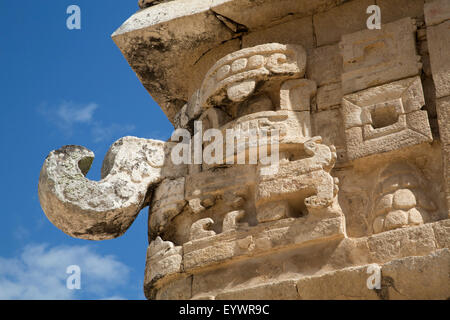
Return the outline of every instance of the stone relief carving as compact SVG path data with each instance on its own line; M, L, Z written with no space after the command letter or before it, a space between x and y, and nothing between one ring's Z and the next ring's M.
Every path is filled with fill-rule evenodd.
M414 77L361 91L353 94L344 96L341 109L345 131L348 156L351 160L378 153L390 151L412 145L432 141L432 136L426 111L422 111L421 107L425 104L421 82L419 77Z
M433 136L427 111L423 110L426 99L422 86L420 57L416 49L416 21L408 17L384 24L381 30L364 30L353 27L344 32L333 30L333 42L306 50L302 45L269 43L238 50L255 31L251 30L241 43L223 43L217 46L227 50L207 53L197 60L208 67L200 73L201 86L197 82L175 110L174 127L188 129L193 136L194 120L199 120L204 130L216 128L224 135L227 129L254 130L261 132L277 129L280 133L279 148L280 160L277 172L263 175L264 164L196 164L177 168L166 161L173 143L125 137L114 145L105 160L102 182L93 182L84 178L94 155L81 147L67 147L51 153L42 170L39 191L44 210L54 224L70 235L88 239L105 239L115 237L125 232L141 208L149 204L149 240L145 284L147 297L221 297L219 281L239 282L228 275L243 266L258 270L241 285L266 278L279 284L275 274L293 270L301 274L302 281L317 281L313 277L305 279L303 274L317 272L327 277L337 268L374 263L388 263L392 260L433 253L448 246L448 222L441 222L444 187L427 190L431 174L417 161L408 161L416 154L409 149L431 151L435 160L441 143L448 200L449 152L446 72L445 46L436 34L447 27L448 16L435 10L424 9L429 35L417 34L419 40L427 38L436 89L440 136ZM353 8L354 1L301 21L321 26L332 11L338 16L346 16L344 7ZM349 236L347 219L364 226ZM247 153L255 147L246 140L237 150ZM152 6L164 1L139 1L140 8ZM204 288L207 277L215 278L214 286ZM339 189L339 179L347 181L343 191ZM416 246L417 237L424 237L420 247ZM388 159L391 154L398 155L395 162ZM322 39L328 30L319 30ZM301 261L312 261L307 267Z
M394 163L389 165L381 171L379 178L379 182L375 190L376 196L372 213L372 223L373 233L379 233L385 231L412 225L419 225L430 221L430 213L437 210L437 208L433 201L429 200L426 191L427 182L422 175L419 170L408 164L404 163Z

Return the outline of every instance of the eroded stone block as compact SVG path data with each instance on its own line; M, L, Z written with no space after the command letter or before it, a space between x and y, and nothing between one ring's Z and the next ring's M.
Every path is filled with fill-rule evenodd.
M327 45L329 46L324 46L313 49L310 50L308 55L307 68L306 73L308 78L315 81L319 87L327 84L336 83L341 81L342 65L342 57L339 52L339 48L338 45Z
M394 22L383 25L381 29L377 30L369 30L367 29L351 34L344 35L340 43L341 53L343 57L342 89L344 94L358 91L370 87L396 80L420 74L421 67L420 58L416 52L415 35L416 27L413 19L406 18Z
M450 55L447 53L450 52L450 21L448 20L438 25L427 27L427 38L432 74L436 90L436 97L439 98L450 95Z

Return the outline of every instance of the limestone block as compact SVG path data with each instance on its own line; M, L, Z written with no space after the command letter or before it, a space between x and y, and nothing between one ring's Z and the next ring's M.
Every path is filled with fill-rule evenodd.
M450 270L450 249L442 249L425 256L413 256L389 262L382 266L382 278L386 281L382 281L382 291L384 299L394 300L417 299L422 299L426 300L433 299L438 299L443 300L448 299L450 292L449 274Z
M436 240L437 247L441 249L444 248L450 248L450 220L446 219L432 224L433 229Z
M336 83L341 81L342 65L342 57L339 52L339 48L337 44L333 45L324 46L312 49L308 52L307 71L306 69L307 78L315 81L319 87L327 84Z
M446 193L447 203L447 207L449 211L449 217L450 215L450 97L446 97L437 100L436 105L439 126L439 130L442 147L442 155L444 176L444 180Z
M155 294L153 298L150 294L151 291L147 290L145 291L147 299L164 300L187 300L191 298L192 286L192 275L187 277L183 277L169 282L165 284L160 288L159 287Z
M420 58L416 53L415 35L416 27L413 20L409 18L405 18L394 22L383 25L381 29L377 30L370 30L366 29L352 34L347 34L343 36L340 45L341 53L343 57L342 89L344 94L358 91L370 87L396 80L420 74L421 67Z
M381 12L381 19L383 24L395 21L402 18L406 17L410 17L415 18L423 16L424 4L424 0L398 0L394 1L390 0L377 0L376 3L380 8Z
M439 98L450 95L450 55L447 53L450 52L450 21L448 20L438 25L427 27L427 39L432 73L436 91L436 97Z
M322 275L305 277L301 278L297 283L297 289L301 300L313 300L317 299L330 300L379 300L378 296L375 290L372 290L367 287L367 279L371 275L367 273L368 265L363 266L351 267L335 271L329 272Z
M352 300L356 299L373 300L379 299L384 300L427 299L447 299L450 293L450 287L448 283L448 278L450 262L450 250L442 249L424 256L414 256L396 259L381 265L381 288L376 290L368 288L367 283L370 276L374 275L374 271L369 269L369 265L347 268L319 275L303 277L297 281L297 288L300 299L323 299Z
M345 149L345 137L341 114L339 109L333 109L312 114L312 119L314 130L314 136L321 136L324 144L329 145L334 145L338 149Z
M436 250L436 246L434 234L432 226L429 224L419 226L397 229L370 236L368 239L369 252L371 262L380 263L391 261L391 260L415 255L416 256L425 255Z
M341 87L341 83L335 83L327 85L318 88L316 101L317 103L317 107L318 111L328 110L333 107L339 107L341 103L343 95Z
M155 189L153 196L152 203L150 207L149 226L149 231L157 233L163 230L170 221L176 216L180 214L186 203L184 195L185 191L185 178L182 177L174 180L166 179Z
M306 51L301 45L284 45L276 43L270 43L240 50L230 54L219 60L209 71L204 78L200 91L200 102L203 108L220 105L226 99L236 102L242 101L254 93L256 86L256 82L272 78L280 80L285 79L302 77L305 73L306 61Z
M278 220L286 218L290 216L290 207L287 201L278 201L276 202L272 202L262 205L257 208L257 219L260 223Z
M344 123L348 157L352 160L377 153L386 152L412 145L432 141L432 136L426 111L420 111L425 102L420 77L415 77L368 89L354 94L344 96L341 110Z
M285 44L298 44L303 46L306 48L310 48L314 46L314 40L312 22L311 16L306 18L298 19L259 30L254 31L247 34L242 37L242 47L245 48L267 43L271 43L275 42Z
M93 152L81 146L66 146L50 153L43 165L39 180L38 192L42 208L50 221L68 235L82 239L99 240L115 238L123 234L129 227L145 204L145 200L149 187L159 183L163 178L161 171L165 161L165 143L161 141L142 139L131 137L124 137L115 142L106 154L102 169L102 181L90 181L85 177L91 166L94 156Z
M288 21L294 17L302 17L309 16L318 11L322 11L336 6L336 1L332 0L303 1L293 0L279 0L275 2L272 0L265 0L256 2L252 1L219 0L213 1L212 10L217 13L226 17L242 25L247 26L250 30L261 29L261 27L269 25L273 22L275 24L281 21Z
M358 31L359 30L366 29L366 23L367 17L366 10L368 6L375 4L375 1L371 0L358 0L356 1L350 1L325 12L314 15L313 19L314 23L314 28L317 39L317 46L321 46L338 42L341 38L342 35Z
M450 145L450 97L447 97L436 100L436 109L438 117L439 129L440 138L443 145Z
M445 0L435 0L430 2L425 3L424 7L425 21L427 26L437 25L447 20L450 20L450 5L449 1Z
M316 83L314 81L306 79L296 79L285 81L282 85L280 91L280 110L305 111L311 111L311 98L316 95L317 89Z
M344 221L342 217L325 219L289 218L261 224L241 232L228 232L205 238L194 240L183 244L184 262L184 267L186 271L213 265L224 263L233 259L242 259L246 257L250 257L256 254L269 254L274 251L287 247L300 247L305 246L322 241L329 241L344 238Z
M224 292L218 294L215 299L218 300L295 300L299 298L297 291L296 282L295 280L283 280L285 281L274 282L270 282L255 286L250 286L239 289L228 291L225 290Z

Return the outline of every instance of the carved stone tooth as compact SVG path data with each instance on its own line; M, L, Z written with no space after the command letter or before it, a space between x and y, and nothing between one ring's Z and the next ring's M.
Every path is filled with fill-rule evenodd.
M216 235L217 234L213 231L207 229L210 227L214 224L214 221L210 218L205 218L197 221L192 224L190 231L190 240L196 240Z

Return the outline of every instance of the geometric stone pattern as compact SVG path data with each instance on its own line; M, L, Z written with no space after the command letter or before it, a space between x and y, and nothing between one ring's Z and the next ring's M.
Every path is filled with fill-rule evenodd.
M346 137L348 158L352 160L370 155L394 150L424 142L432 142L432 136L426 111L422 111L421 107L425 104L421 82L418 76L372 88L353 94L344 96L341 109Z

